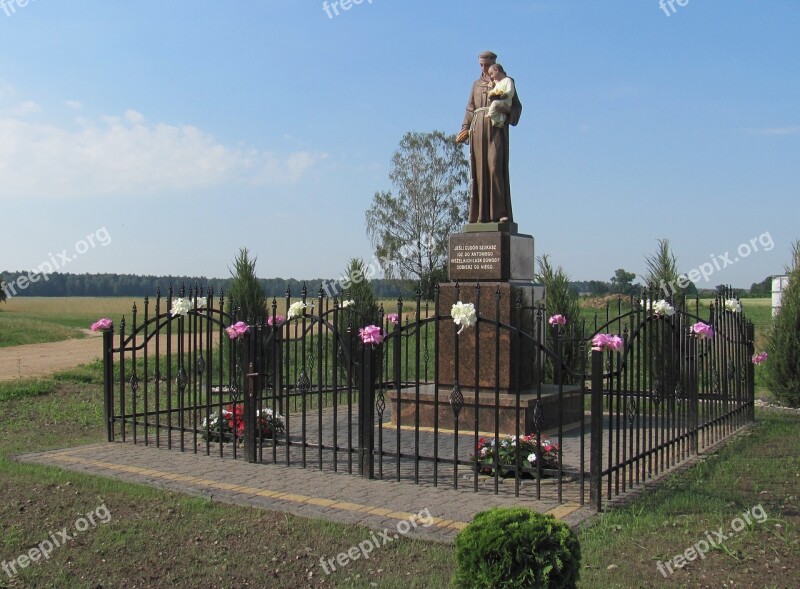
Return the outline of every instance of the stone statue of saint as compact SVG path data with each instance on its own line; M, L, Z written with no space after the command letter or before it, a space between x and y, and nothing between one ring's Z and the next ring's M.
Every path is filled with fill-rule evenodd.
M487 51L479 55L479 65L481 69L481 77L474 82L467 105L461 132L457 136L457 143L469 142L471 176L470 187L471 192L468 222L473 223L504 222L513 221L509 179L509 127L518 124L522 111L522 105L515 91L510 106L499 104L492 110L506 114L505 124L496 127L488 115L494 97L490 94L496 84L489 70L496 63L497 57L495 53Z

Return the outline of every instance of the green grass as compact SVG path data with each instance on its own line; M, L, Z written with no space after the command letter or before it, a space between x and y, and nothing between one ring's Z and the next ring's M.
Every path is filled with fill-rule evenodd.
M80 329L88 329L93 322L102 317L111 317L116 321L124 314L129 317L133 301L129 298L121 297L13 297L4 303L0 303L0 347L59 341L84 337Z
M582 576L582 586L616 588L647 587L792 587L800 571L800 547L798 501L800 480L800 415L786 413L758 412L758 425L747 435L735 441L690 470L670 476L664 484L629 505L604 515L595 526L580 535L585 566ZM665 578L656 568L658 561L667 561L706 537L706 532L724 526L728 531L734 518L760 504L769 518L763 523L754 523L688 566ZM614 563L618 568L607 570Z
M320 556L332 556L363 540L368 534L363 528L220 504L109 479L11 461L14 454L102 441L102 398L99 363L45 379L0 384L0 494L0 521L3 527L0 558L10 560L45 538L48 531L72 524L78 516L105 502L113 517L109 524L90 529L75 543L56 550L51 559L26 569L10 586L40 587L151 586L193 587L198 586L355 587L448 587L454 568L455 548L404 539L373 553L371 560L354 562L327 578L318 565ZM798 539L800 480L800 415L760 411L758 427L692 469L672 475L659 487L626 506L602 515L594 526L579 533L583 552L582 588L734 586L739 587L792 587L786 582L800 574ZM749 527L701 560L665 579L656 570L657 561L671 558L704 537L705 531L729 524L739 513L761 503L770 520ZM9 580L0 576L0 588Z

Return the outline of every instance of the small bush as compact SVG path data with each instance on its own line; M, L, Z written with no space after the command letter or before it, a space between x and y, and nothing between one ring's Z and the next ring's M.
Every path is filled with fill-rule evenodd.
M353 304L348 307L348 311L343 315L357 333L358 329L365 326L378 323L378 307L376 303L371 279L367 274L368 267L361 258L352 258L349 263L346 273L348 285L342 297L342 301L352 300Z
M476 515L474 520L456 538L456 551L457 567L454 580L458 586L467 589L518 589L527 588L540 589L575 588L578 579L580 567L580 548L577 538L567 525L551 516L537 513L524 508L494 508Z

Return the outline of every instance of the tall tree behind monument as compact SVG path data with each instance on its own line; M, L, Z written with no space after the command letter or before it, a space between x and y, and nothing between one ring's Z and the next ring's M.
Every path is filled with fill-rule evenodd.
M448 237L462 227L465 218L469 199L469 165L460 147L454 143L455 136L446 136L441 130L428 133L408 132L402 139L393 157L389 176L397 191L375 192L372 204L366 212L366 229L387 278L405 278L419 281L424 295L430 295L434 275L447 264Z
M266 317L267 311L265 295L256 274L255 268L257 258L251 258L247 248L241 248L235 258L233 268L229 268L232 278L230 290L230 298L233 304L241 310L238 316L239 319L249 322L262 322Z

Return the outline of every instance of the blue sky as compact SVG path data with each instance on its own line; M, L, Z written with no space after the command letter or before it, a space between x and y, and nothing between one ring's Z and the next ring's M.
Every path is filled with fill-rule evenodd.
M727 282L742 287L784 270L793 240L799 238L800 44L800 1L693 0L662 10L657 0L578 1L366 0L330 17L319 0L129 2L6 0L0 14L0 184L0 269L29 269L65 253L71 258L62 271L227 276L232 257L242 245L258 256L258 273L265 277L334 277L352 256L372 257L363 217L375 191L389 189L388 170L392 154L406 131L458 131L471 84L478 74L477 53L492 49L515 81L524 106L521 122L511 133L512 202L521 231L535 236L537 255L547 253L576 280L609 279L618 267L643 274L645 255L655 250L657 238L669 238L684 272L715 260L719 267L700 288ZM104 247L87 239L104 228L110 238Z

